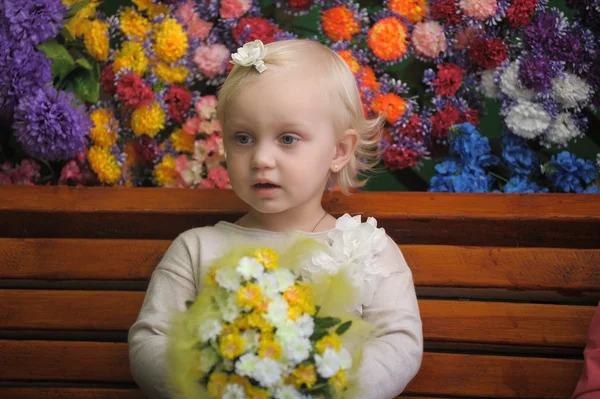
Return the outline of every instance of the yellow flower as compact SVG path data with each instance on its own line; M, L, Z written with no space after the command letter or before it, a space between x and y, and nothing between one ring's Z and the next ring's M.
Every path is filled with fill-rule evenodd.
M257 328L264 333L272 332L273 328L261 314L255 311L248 314L248 322L250 327Z
M169 15L171 11L166 5L162 4L156 4L149 0L131 0L137 7L141 11L146 11L148 15L151 19L162 14L163 15Z
M165 82L171 84L183 83L189 74L189 69L182 65L176 65L172 66L163 62L158 62L153 68L153 70L160 79Z
M337 334L333 333L324 337L316 343L316 348L318 353L322 354L328 348L332 349L339 352L342 348L342 344Z
M91 1L76 13L69 21L65 26L69 33L75 38L77 38L84 35L89 28L91 23L91 20L95 18L96 13L96 9L101 2L95 1ZM76 4L84 0L77 0L75 1L67 1L70 3ZM67 3L63 0L63 4ZM73 4L66 4L71 5Z
M215 398L221 398L225 390L226 386L228 382L228 377L226 373L215 372L210 375L208 385L207 383L207 388L210 395Z
M172 133L169 138L172 144L176 151L186 153L193 153L194 151L195 137L192 135L185 134L181 128L176 128Z
M127 7L120 15L120 28L122 32L130 38L142 41L146 39L147 35L151 28L151 23L145 18L139 14L131 7Z
M273 340L262 340L260 343L259 354L260 358L270 358L274 360L279 360L282 355L282 347L277 341Z
M109 43L108 24L100 20L96 19L91 21L87 30L84 35L84 44L87 51L91 56L97 60L105 62L108 58L109 48Z
M120 49L115 52L115 58L113 66L113 71L117 73L124 69L129 69L141 76L143 76L148 65L148 60L144 52L143 44L135 41L127 41L122 44Z
M247 395L247 399L269 399L268 393L269 392L261 388L256 387L252 387L248 390Z
M258 261L262 263L266 269L277 269L278 265L277 260L278 260L278 256L276 252L269 248L263 248L255 251L254 255Z
M329 378L328 382L332 385L337 389L340 390L344 389L347 385L347 378L345 373L343 370L339 370L335 375L330 378Z
M175 159L170 155L165 155L161 163L156 166L153 172L153 174L159 186L166 187L170 187L174 186L177 176L175 169Z
M121 176L121 169L114 155L110 153L109 149L96 146L92 146L87 155L88 162L89 162L92 169L102 183L111 185L116 184Z
M153 137L164 128L165 124L166 115L158 102L155 101L151 104L140 107L134 110L131 117L131 126L133 131L136 136L140 136L144 134Z
M109 148L116 142L118 129L118 124L111 110L106 108L100 108L90 112L90 118L94 125L90 130L90 136L96 146Z
M304 312L300 306L289 306L288 309L288 319L292 320L296 320L301 317Z
M309 287L305 284L299 282L286 290L283 295L284 299L291 305L290 310L293 308L298 307L301 312L305 312L311 315L313 315L316 311L313 301L313 297ZM288 316L294 320L296 319L289 316L291 315L300 317L302 313L297 314L298 310L293 310L294 313L290 314L288 310Z
M248 317L245 313L234 320L232 324L237 328L240 330L246 330L250 328Z
M245 339L238 334L229 334L220 340L219 344L220 354L225 358L230 359L234 359L244 353Z
M81 2L85 0L62 0L61 3L69 7L73 7L72 6Z
M314 363L307 365L301 365L291 372L291 383L298 388L300 388L302 384L305 384L307 388L311 388L316 382L317 376Z
M154 49L156 54L159 59L165 62L170 63L177 61L180 58L185 55L188 48L188 40L187 35L182 26L175 18L167 18L156 26L154 36L155 44Z
M207 285L212 286L216 285L216 268L211 268L207 273L205 276L205 281L203 282Z
M261 290L259 286L253 283L249 283L244 286L240 287L237 293L237 304L242 307L249 309L253 308L261 304L262 300L262 295Z

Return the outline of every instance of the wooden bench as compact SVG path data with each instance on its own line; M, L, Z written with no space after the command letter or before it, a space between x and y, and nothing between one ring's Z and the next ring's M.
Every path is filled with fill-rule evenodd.
M324 199L325 207L337 217L344 213L373 215L399 245L413 271L424 326L425 352L421 370L402 397L439 398L569 398L580 373L587 329L600 296L600 197L591 195L469 195L417 193L362 193L349 197L334 194ZM243 214L243 204L229 191L0 186L0 398L111 398L143 398L129 374L127 332L138 313L150 275L173 238L186 229L213 224L221 219L232 221Z

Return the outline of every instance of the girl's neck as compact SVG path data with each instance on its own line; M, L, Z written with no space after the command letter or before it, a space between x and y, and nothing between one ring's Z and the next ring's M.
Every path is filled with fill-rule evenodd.
M311 211L302 213L289 211L280 213L270 214L260 213L252 209L245 215L236 222L240 226L278 232L290 232L295 231L316 232L330 229L335 227L335 218L327 213L320 205L319 208Z

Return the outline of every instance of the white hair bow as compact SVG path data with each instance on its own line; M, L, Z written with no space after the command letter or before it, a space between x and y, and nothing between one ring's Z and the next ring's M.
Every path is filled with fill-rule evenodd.
M243 47L238 48L236 53L231 54L232 59L230 62L235 65L248 67L253 65L260 74L267 69L267 68L263 60L267 53L267 49L261 40L256 40L244 44Z

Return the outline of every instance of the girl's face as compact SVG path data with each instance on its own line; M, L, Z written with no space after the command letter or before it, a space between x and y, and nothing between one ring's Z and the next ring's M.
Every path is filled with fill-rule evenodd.
M310 71L279 71L271 68L243 88L231 102L226 111L226 125L224 129L224 139L227 156L228 170L232 187L238 196L255 211L262 214L270 214L299 211L298 215L307 215L321 209L321 198L327 182L328 175L335 153L336 139L329 100L324 95Z

